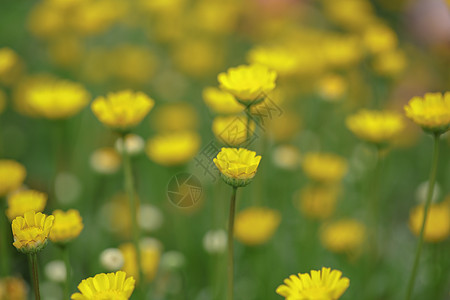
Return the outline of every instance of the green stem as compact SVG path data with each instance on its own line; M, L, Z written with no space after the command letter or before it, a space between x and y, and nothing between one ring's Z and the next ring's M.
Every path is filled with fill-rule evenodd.
M228 232L228 264L227 268L228 272L228 283L227 296L227 300L233 300L234 286L234 220L235 216L236 198L237 187L233 187L233 189L231 197L229 217Z
M40 300L39 281L38 273L37 254L35 253L31 254L29 254L29 261L31 268L31 278L33 278L33 283L35 296L35 300Z
M429 206L430 206L434 190L435 183L438 163L439 149L439 142L440 134L435 132L434 137L434 146L433 153L432 164L431 168L426 201L424 209L423 218L418 241L416 251L414 262L411 274L409 280L407 291L405 299L410 300L413 291L415 280L417 273L423 244L423 240L424 232L428 215Z
M1 277L5 277L9 275L10 269L10 252L8 246L11 242L8 239L10 227L8 229L8 221L5 214L6 210L6 200L4 197L0 197L0 208L1 206L0 213L0 233L1 237L0 246L0 250L1 274L0 272Z
M246 128L246 142L248 143L250 141L250 137L251 133L250 126L251 121L250 116L250 111L251 105L247 105L245 109L246 113L246 123L247 121Z
M370 209L372 216L372 237L371 241L372 245L371 249L374 261L375 263L379 255L378 250L379 250L378 245L380 217L380 199L379 195L381 175L382 163L382 157L381 153L382 149L377 145L376 152L376 161L373 175L372 179L370 183L372 191L370 196L371 200L371 209Z
M71 268L69 252L67 245L62 245L61 248L62 254L66 269L66 282L64 288L64 299L70 299L70 287L72 280L72 268Z
M130 157L126 147L125 140L125 134L123 134L121 139L122 143L122 151L124 174L124 186L128 196L131 216L132 230L133 243L136 251L136 259L139 276L141 291L143 291L143 289L145 278L143 274L141 260L141 254L139 242L140 238L140 231L137 222L137 212L136 207L137 203L135 195L134 180L131 165Z

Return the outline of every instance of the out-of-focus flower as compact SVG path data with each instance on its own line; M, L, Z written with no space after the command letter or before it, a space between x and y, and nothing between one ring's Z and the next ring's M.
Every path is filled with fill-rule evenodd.
M145 282L151 282L154 278L158 269L160 260L161 252L161 247L159 243L147 242L141 242L140 246L141 256L141 267L145 277ZM124 264L122 270L131 275L139 282L139 276L137 266L136 255L136 251L134 245L130 243L125 243L127 244L122 244L119 248L124 258Z
M127 134L125 137L125 146L127 150L127 153L132 156L140 154L144 149L145 145L145 141L144 140L141 136L134 134ZM122 138L118 138L115 143L115 147L119 153L123 153L122 152L123 143Z
M19 188L22 184L26 176L26 170L24 166L17 162L13 160L2 159L0 162L0 198L15 190Z
M6 93L2 90L0 88L0 113L1 115L4 111L7 105L7 98Z
M112 69L111 71L119 80L139 84L143 84L149 81L152 77L154 75L157 64L157 59L152 51L146 48L134 45L122 45L112 51L108 57Z
M76 114L84 108L88 103L90 99L90 95L81 84L76 83L65 80L52 80L31 86L27 91L25 100L30 108L38 116L51 119L63 119L68 118Z
M321 241L325 248L333 252L338 253L354 254L359 252L361 249L365 240L366 233L366 229L364 225L360 222L356 220L350 219L344 219L327 224L321 229L320 236Z
M15 82L21 74L23 68L21 60L17 53L11 49L6 47L4 48L0 48L0 83L4 84L9 85Z
M241 148L238 149L234 148L222 148L221 150L213 160L216 166L220 171L222 179L228 184L234 187L242 187L248 185L252 180L255 175L261 159L261 156L256 156L256 152Z
M440 242L448 238L450 234L450 199L440 203L432 203L429 208L428 212L427 221L425 226L424 235L424 240L428 242L434 242L432 243ZM419 205L410 210L409 226L410 230L417 236L420 234L424 213L424 205Z
M429 181L426 181L419 184L415 192L416 202L420 204L425 204L427 196L429 185ZM436 203L440 198L441 194L441 187L439 183L435 182L433 190L433 194L432 199L431 198L432 203Z
M66 267L64 261L60 260L53 260L45 265L45 273L46 275L51 281L63 283L66 281L67 276L67 272Z
M203 238L203 249L210 254L222 253L226 250L227 242L227 235L226 231L222 229L217 229L219 230L211 230L206 233Z
M101 252L100 257L100 262L103 267L108 271L116 271L120 270L123 266L124 262L124 258L121 251L119 249L115 248L108 248Z
M346 93L348 88L348 84L342 76L334 74L329 74L320 79L318 86L318 93L323 99L327 101L334 102L340 100Z
M128 196L123 193L119 193L111 198L102 208L100 212L101 216L100 216L99 220L103 221L102 225L104 225L105 229L114 233L116 233L122 237L127 238L131 238L131 216ZM139 200L136 205L136 211L139 211Z
M377 54L395 49L397 45L397 37L394 31L385 24L378 23L374 23L367 28L364 33L363 39L365 47L373 54Z
M324 9L327 16L333 21L339 25L348 29L352 30L359 31L363 29L370 24L372 24L375 17L372 5L369 0L342 0L338 2L333 0L327 0L323 1Z
M52 40L49 46L49 51L50 57L54 63L60 66L65 67L70 67L74 66L79 63L83 55L84 48L82 42L78 37L72 36L64 36Z
M14 193L8 197L7 201L8 203L8 207L6 211L6 214L9 220L11 221L17 217L22 216L28 211L42 212L44 210L47 200L47 195L41 192L33 190L24 190Z
M107 299L113 299L128 300L131 296L135 287L135 279L131 276L127 278L127 273L120 271L117 272L105 274L105 272L83 280L78 286L78 288L81 293L74 293L71 297L72 300L84 300Z
M203 98L206 105L214 112L218 114L235 114L239 113L243 111L245 107L241 103L237 102L233 95L229 93L214 87L208 87L203 90Z
M156 14L160 14L164 15L176 13L183 9L186 2L186 0L140 0L139 3L141 8L146 11Z
M336 206L337 198L339 194L339 188L336 186L329 186L309 185L301 189L299 196L299 207L302 213L306 216L314 219L323 220L329 218L335 211Z
M386 76L392 77L397 75L403 72L407 65L407 59L404 52L400 50L391 50L393 51L388 51L380 54L375 57L373 61L373 67L376 72L381 75Z
M327 63L334 67L343 68L351 66L360 61L363 51L361 47L359 39L353 36L329 36L325 41L323 47L323 52Z
M14 109L23 115L30 117L38 117L37 113L30 105L28 99L31 92L37 88L43 86L49 86L58 79L50 75L46 74L37 74L39 75L26 76L19 81L14 87L13 94L13 99Z
M55 243L59 243L63 244L69 242L78 237L82 230L84 226L79 211L74 209L71 209L64 213L62 210L57 210L53 211L53 216L55 217L52 229L51 229L49 237L51 241Z
M243 65L233 68L229 68L227 72L221 73L218 76L218 80L220 84L220 88L230 93L235 96L237 100L247 104L251 104L264 99L266 94L274 89L276 85L275 82L277 75L275 71L269 70L266 66L253 64L251 65Z
M284 47L258 47L251 49L247 56L248 61L252 64L258 64L267 66L270 69L276 71L278 75L282 76L286 76L291 75L298 71L298 68L300 68L298 56L295 55L291 49Z
M186 163L196 155L200 145L200 137L197 133L185 131L187 132L179 132L163 134L158 135L148 140L146 147L146 152L149 158L159 164L166 166L181 165Z
M19 251L26 254L35 253L43 249L47 244L48 240L48 236L53 225L54 216L47 216L39 212L37 214L33 211L28 211L22 216L16 217L12 222L12 230L14 238L14 242L13 244L17 249Z
M276 147L273 151L272 155L272 159L275 165L282 169L293 170L297 169L300 165L300 155L299 151L296 147L289 145L281 145Z
M159 106L155 110L152 114L152 125L156 131L161 132L182 131L191 130L195 130L198 126L198 121L199 117L196 110L193 106L186 102L179 102L177 103L171 103Z
M194 7L187 17L188 19L189 25L203 32L210 33L214 35L219 35L232 33L238 22L240 7L239 3L234 1L228 2L220 1L202 0L196 2Z
M112 174L116 173L119 169L121 164L121 157L119 153L115 149L111 147L106 147L95 150L91 155L90 158L90 165L93 170L101 174Z
M446 92L444 95L440 93L426 93L424 97L413 97L405 107L406 116L422 127L425 131L441 133L446 132L450 126L450 92Z
M329 153L309 153L304 156L303 160L302 165L303 170L307 176L313 180L326 183L337 182L343 178L347 172L348 166L347 161L343 158L337 155Z
M291 140L294 136L300 132L302 122L298 114L294 113L295 112L284 111L282 116L278 118L274 118L271 120L267 120L267 128L271 138L278 142L285 142ZM263 109L260 113L265 111Z
M138 223L141 228L147 231L154 231L160 228L164 220L164 218L162 212L155 206L148 204L141 204L139 208L138 215Z
M176 251L167 251L161 256L161 260L160 265L161 265L161 269L168 270L174 270L182 268L185 264L186 260L184 255L180 252Z
M359 138L363 140L377 144L382 144L392 142L401 133L405 126L402 115L393 111L385 111L369 110L363 109L352 115L347 117L346 122L347 127Z
M1 279L0 280L0 299L5 300L26 300L27 298L27 287L25 282L22 278L16 277L5 277Z
M96 98L91 105L92 110L100 122L112 128L117 129L126 130L138 125L154 106L154 100L150 98L142 92L134 92L130 90L126 90L115 93L109 93L106 98L102 96Z
M37 4L32 10L29 16L28 21L28 30L34 35L41 38L48 38L46 39L54 38L65 26L65 16L59 12L58 7L52 5L46 1L42 1Z
M246 245L255 246L263 244L267 242L272 237L279 225L281 220L281 216L279 212L273 209L258 207L250 207L238 213L236 217L235 226L235 238Z
M243 116L239 115L240 116L217 116L213 121L212 126L212 130L217 140L224 144L228 146L240 146L249 139L250 139L255 129L255 124L252 120L249 125L250 127L249 131L250 133L250 137L247 137L247 132L248 128L247 123L247 118Z
M322 270L312 270L311 274L305 273L304 274L292 275L288 278L284 280L284 284L279 286L276 290L277 293L289 300L292 299L313 299L338 300L347 289L350 282L348 278L342 276L342 272L337 270L332 270L323 266Z
M55 187L54 187L56 199L57 199L59 203L68 205L74 203L78 198L81 195L83 187L81 182L79 178L75 174L68 172L61 172L56 175L55 181Z

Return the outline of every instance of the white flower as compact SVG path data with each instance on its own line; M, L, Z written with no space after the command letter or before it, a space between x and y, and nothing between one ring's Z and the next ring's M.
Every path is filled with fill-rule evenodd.
M143 230L150 231L155 231L160 228L164 220L163 215L159 209L155 206L148 204L141 204L139 208L138 221L139 225Z
M116 248L108 248L103 251L100 255L100 262L103 267L108 271L112 272L117 271L121 269L124 263L124 258L120 250Z
M64 261L60 260L53 260L45 265L45 273L48 278L52 281L57 282L65 282L66 280L67 274L65 265Z
M145 142L143 138L138 135L134 134L127 134L125 138L125 144L127 151L129 155L136 155L143 152L145 146ZM123 146L122 138L118 138L116 141L115 146L118 152L122 154L122 144Z
M224 230L220 229L218 230L211 230L206 233L203 239L203 246L206 251L211 254L219 253L223 253L225 251L227 244L227 234Z

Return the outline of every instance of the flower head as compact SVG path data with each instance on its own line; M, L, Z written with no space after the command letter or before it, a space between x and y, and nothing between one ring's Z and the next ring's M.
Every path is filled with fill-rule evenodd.
M265 94L273 90L276 86L275 82L277 75L275 71L271 71L267 67L262 65L253 64L251 65L242 65L235 68L231 68L225 73L221 73L218 75L218 79L221 89L230 93L239 101L249 104L255 103L266 97Z
M364 224L356 220L348 219L345 219L337 221L328 224L323 227L320 234L321 241L324 246L328 249L333 252L340 253L354 253L361 249L365 239L366 234L366 230Z
M24 190L16 192L7 198L8 206L6 214L10 221L19 216L22 216L28 211L42 212L44 210L47 200L47 195L41 192L33 190Z
M133 92L129 90L126 90L115 93L109 93L107 97L100 96L95 99L91 105L92 110L98 119L104 124L112 128L117 129L125 130L138 125L154 106L154 100L150 98L142 92Z
M248 139L247 134L247 119L243 116L217 116L213 121L212 126L212 130L216 138L222 143L226 145L233 146L237 146L241 145L247 141L251 136ZM251 122L249 128L250 135L252 135L255 129L255 123Z
M24 300L28 299L27 294L27 286L24 280L19 277L5 277L1 279L0 280L0 299L15 300Z
M406 116L412 120L426 131L440 133L446 132L450 127L450 92L446 92L443 96L441 93L426 93L424 97L413 97L405 107Z
M214 87L208 87L203 90L203 99L206 105L214 112L218 114L236 114L241 112L244 110L244 106L238 102L232 94Z
M90 159L90 164L93 170L101 174L112 174L116 173L119 169L121 164L121 157L119 153L114 148L110 147L104 147L96 150L91 154Z
M84 226L83 227L82 219L80 215L78 210L71 209L64 213L62 210L55 210L52 215L55 217L53 226L50 232L50 241L57 243L65 243L70 241L76 238L81 232Z
M33 211L27 211L22 218L22 216L16 217L12 222L12 230L14 238L14 242L13 245L21 252L26 254L31 253L35 253L43 249L46 245L48 241L48 236L53 225L54 216L47 216L39 212L37 214Z
M280 295L290 300L335 300L339 299L349 286L349 279L345 277L342 277L342 272L337 270L333 270L323 267L322 270L312 270L310 274L306 273L304 274L292 275L288 278L284 280L284 284L279 286L276 291Z
M221 150L213 160L216 166L221 173L222 179L228 184L235 187L242 187L249 184L255 175L262 156L256 156L256 152L241 148L238 149L234 148L222 148Z
M424 240L428 242L439 242L445 240L450 234L450 201L448 200L441 203L436 204L432 203L429 208L428 213L427 221L425 226L424 235ZM419 236L422 224L424 212L424 205L419 205L410 210L409 226L410 230L416 235Z
M72 300L105 300L109 299L122 300L128 300L133 292L135 287L135 281L133 277L126 278L127 274L122 271L117 271L119 272L105 274L105 272L83 280L78 286L80 293L74 293L71 297Z
M393 141L401 132L405 125L402 117L399 113L388 111L362 110L357 113L346 118L346 126L358 137L366 141L377 144L381 144Z
M280 75L291 75L297 71L299 67L300 61L293 50L285 47L257 47L249 51L248 56L248 61L253 64L259 64L264 65L275 71Z
M321 182L327 183L340 181L346 173L348 168L346 160L343 158L334 154L324 153L309 153L304 156L302 166L303 170L308 177L314 180Z
M157 272L159 265L161 253L161 249L160 243L153 239L149 238L144 240L140 242L141 261L141 265L143 273L145 277L145 281L149 282L153 280ZM134 277L139 283L139 274L137 266L137 260L135 246L131 243L122 244L119 248L124 259L122 270Z
M299 206L302 213L306 216L310 218L316 219L323 220L328 218L335 212L337 199L339 192L339 188L333 185L331 186L313 185L309 185L301 189L299 196L300 196L300 201Z
M26 170L24 166L17 162L13 160L0 160L0 197L4 196L20 187L22 184L26 176Z
M275 232L281 220L281 216L279 212L268 208L256 207L251 207L239 212L236 217L235 226L235 238L246 245L254 246L263 244L271 238Z

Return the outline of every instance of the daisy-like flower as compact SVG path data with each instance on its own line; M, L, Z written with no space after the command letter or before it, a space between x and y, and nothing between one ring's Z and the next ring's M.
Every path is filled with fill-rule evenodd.
M72 300L97 300L104 299L127 300L131 297L135 287L135 281L133 277L126 278L127 274L122 271L117 271L119 272L105 274L105 272L83 280L78 286L80 293L74 293L71 297Z
M25 167L21 164L13 160L0 160L0 197L4 196L20 187L22 184L26 176L26 171Z
M426 93L424 97L413 97L405 107L406 116L412 120L426 131L440 134L446 132L450 127L450 92L446 92L444 95L440 93Z
M69 242L79 236L84 226L79 211L74 209L71 209L64 213L62 210L55 210L52 215L55 217L53 226L50 232L50 236L49 237L52 242L59 243L65 243Z
M235 226L235 237L244 244L252 246L260 245L265 243L272 237L279 225L281 220L281 216L279 212L268 208L256 207L251 207L239 212L236 217Z
M276 85L275 82L277 75L275 71L271 71L266 66L255 64L250 65L241 65L235 68L231 68L226 72L221 73L218 75L218 79L221 89L230 93L239 101L245 105L255 104L264 99L266 94L274 89Z
M359 138L366 141L377 144L382 144L392 142L402 131L405 125L402 116L398 113L390 111L384 111L368 110L364 109L351 116L347 117L346 122L347 127Z
M7 199L8 205L6 212L6 214L10 221L19 216L22 216L28 211L42 212L44 210L47 200L47 195L41 192L33 190L23 190L13 194Z
M126 90L115 93L110 93L105 97L101 96L96 98L91 105L91 108L96 117L105 125L115 129L126 130L136 126L139 124L154 106L154 100L141 92L134 92L130 90Z
M236 101L235 97L231 94L227 92L214 87L208 87L203 90L202 96L205 103L212 111L218 114L236 114L241 112L245 109L243 105Z
M251 182L255 175L261 159L261 156L256 156L256 152L241 148L238 149L234 148L222 148L221 150L213 160L215 164L221 173L221 177L226 183L234 187L242 187L247 185Z
M276 290L278 294L284 297L288 300L335 300L339 299L348 287L350 282L348 278L342 276L342 272L337 270L332 270L323 266L322 270L312 270L310 274L306 273L304 274L292 275L288 278L284 280L284 284L279 286Z
M304 156L302 166L303 170L308 177L316 181L321 182L328 183L337 182L341 180L346 173L348 168L347 161L343 158L334 154L326 153L309 153Z
M53 225L54 217L53 215L47 216L39 212L37 214L33 211L28 211L24 215L15 218L12 223L12 230L14 238L14 242L13 244L17 249L19 251L26 254L35 253L43 249L48 244L48 236Z

